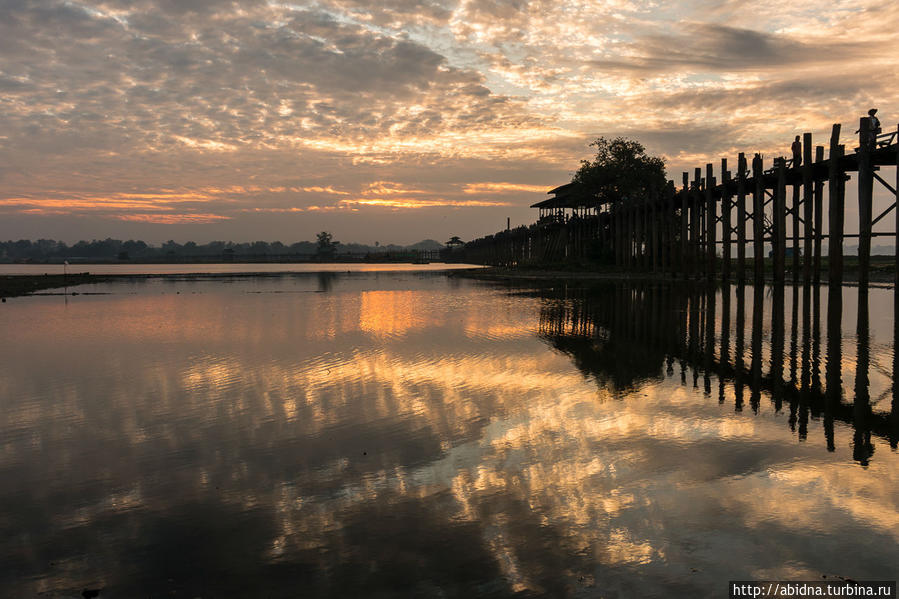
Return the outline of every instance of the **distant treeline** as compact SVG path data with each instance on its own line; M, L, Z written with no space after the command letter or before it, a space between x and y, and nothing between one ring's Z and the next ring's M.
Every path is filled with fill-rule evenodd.
M104 240L80 241L70 246L63 242L49 239L8 241L0 242L0 261L11 262L17 261L108 260L135 260L139 261L166 260L174 258L214 258L239 259L243 257L282 256L312 257L321 252L316 242L304 241L286 245L278 241L272 242L259 241L243 243L215 241L203 245L191 241L181 244L171 240L155 246L139 240L121 240L108 238ZM385 254L443 249L443 244L433 240L425 240L409 246L390 245L378 246L350 243L337 245L336 254Z

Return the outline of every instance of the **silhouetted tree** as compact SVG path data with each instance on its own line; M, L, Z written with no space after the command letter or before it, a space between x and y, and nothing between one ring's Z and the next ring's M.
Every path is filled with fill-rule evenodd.
M590 145L598 150L593 161L583 160L572 181L581 185L585 193L601 202L620 200L635 201L647 198L654 190L659 192L665 187L667 178L664 159L647 155L641 143L620 137L611 140L601 137Z
M320 256L333 256L336 252L339 242L333 241L332 233L323 231L317 234L317 254Z

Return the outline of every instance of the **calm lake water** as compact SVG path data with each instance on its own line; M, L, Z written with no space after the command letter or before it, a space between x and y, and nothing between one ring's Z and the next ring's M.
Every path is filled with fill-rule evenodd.
M462 269L480 268L473 265L436 263L428 264L390 263L229 263L205 264L200 263L188 264L97 264L75 263L67 266L60 264L0 264L0 275L32 275L78 273L129 275L166 274L210 274L215 275L249 273L281 274L286 273L347 272L424 271L429 272Z
M101 597L533 597L724 597L728 580L849 578L895 580L899 558L899 416L892 392L894 330L892 290L872 289L860 305L857 288L837 294L786 289L783 299L769 289L573 284L527 290L425 272L355 272L231 278L124 281L78 287L82 295L12 298L0 307L0 519L0 588L10 596L79 597L84 588L102 588Z

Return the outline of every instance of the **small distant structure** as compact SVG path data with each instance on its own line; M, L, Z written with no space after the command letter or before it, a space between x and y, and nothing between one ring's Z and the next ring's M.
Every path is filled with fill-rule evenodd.
M464 247L465 243L457 236L453 236L450 240L445 243L446 248L451 251L460 249Z

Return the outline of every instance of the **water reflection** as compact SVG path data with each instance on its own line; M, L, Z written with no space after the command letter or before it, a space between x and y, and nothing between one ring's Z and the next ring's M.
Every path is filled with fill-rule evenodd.
M712 377L717 377L719 403L732 394L736 412L741 411L745 384L749 382L753 411L759 413L762 396L767 396L778 414L789 402L789 425L801 441L807 439L809 418L823 415L827 450L835 451L833 419L854 426L853 457L864 466L873 451L870 441L871 432L892 441L893 414L882 411L873 412L870 403L870 345L868 289L858 289L856 330L851 361L847 366L843 349L843 294L848 291L834 288L829 292L826 365L827 389L823 394L820 385L819 325L820 299L817 287L769 288L770 298L766 301L764 286L752 288L751 363L747 371L744 360L745 318L745 289L702 285L691 288L657 286L645 287L622 285L633 298L645 298L648 302L630 302L621 311L609 310L623 291L615 286L565 291L567 301L549 300L541 311L541 335L555 347L572 354L575 364L594 379L624 395L659 375L659 366L681 360L681 383L686 385L685 370L692 370L694 388L701 377L705 394L710 394ZM644 340L629 333L632 320L651 322L655 336ZM881 366L879 386L882 394L895 393L891 367ZM619 356L621 347L630 347L630 355L646 355L648 359L630 362L626 368L607 356ZM843 377L847 367L851 368L854 390L852 402L844 399ZM688 328L688 342L679 344L658 338L665 330L676 336L681 329ZM736 299L736 340L732 350L730 305ZM764 327L765 305L771 310L770 327ZM675 350L673 354L653 356L662 347ZM893 294L888 290L878 290L881 300ZM717 302L721 301L723 314L716 314ZM792 316L787 322L784 316L788 306ZM790 293L792 301L785 304L785 293ZM673 370L669 367L665 376L673 377ZM894 350L880 356L890 355L896 361Z
M889 578L899 555L899 461L896 454L896 401L889 360L894 328L874 326L891 306L880 291L844 300L859 307L855 333L842 331L843 293L827 294L827 332L819 332L818 290L790 291L790 310L777 310L763 288L643 285L559 285L543 289L509 289L436 275L353 275L106 285L111 295L16 300L0 312L10 342L0 350L0 479L0 584L13 595L78 596L84 587L101 588L111 596L621 596L720 595L731 578ZM820 335L826 334L826 388L820 386ZM753 411L741 411L747 386Z

